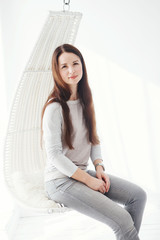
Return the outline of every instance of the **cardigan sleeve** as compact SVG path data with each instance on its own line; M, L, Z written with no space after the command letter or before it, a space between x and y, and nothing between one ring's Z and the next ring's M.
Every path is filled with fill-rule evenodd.
M43 118L43 122L42 126L43 130L43 135L44 141L47 157L48 165L51 167L55 167L61 172L67 176L70 177L75 173L78 168L72 161L63 154L62 143L62 114L61 105L58 103L56 103L55 102L48 105L45 110Z
M103 161L101 153L101 149L100 144L94 145L92 143L91 148L90 157L93 163L94 163L95 160L100 159Z

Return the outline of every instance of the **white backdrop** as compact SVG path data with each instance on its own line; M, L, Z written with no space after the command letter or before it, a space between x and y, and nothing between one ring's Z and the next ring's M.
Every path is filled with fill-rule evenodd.
M84 56L88 70L89 80L93 93L96 110L98 129L102 145L102 152L106 167L109 172L130 180L142 186L147 191L150 202L159 204L158 199L160 192L160 150L159 146L160 140L160 72L159 68L160 60L160 31L159 27L160 21L160 2L157 0L111 0L101 0L97 1L89 0L71 0L70 7L70 11L76 11L84 13L83 14L75 45L80 49ZM26 64L38 37L47 16L49 10L62 10L63 6L63 0L0 0L1 18L1 52L1 79L0 98L2 118L1 119L1 136L4 136L6 121L14 94L16 88Z

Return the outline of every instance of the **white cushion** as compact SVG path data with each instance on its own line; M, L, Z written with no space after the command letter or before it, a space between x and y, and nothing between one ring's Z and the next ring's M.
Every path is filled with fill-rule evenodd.
M61 206L60 205L52 200L48 199L45 193L44 188L44 176L43 171L40 170L33 173L30 173L14 172L12 175L13 182L16 193L16 194L20 200L24 202L28 205L32 207L39 208L58 208Z

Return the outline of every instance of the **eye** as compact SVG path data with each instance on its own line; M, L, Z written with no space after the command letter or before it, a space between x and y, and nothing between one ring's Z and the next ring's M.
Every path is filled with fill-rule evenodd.
M64 64L62 67L62 69L66 67Z
M75 63L74 64L74 65L78 65L80 63L77 62Z

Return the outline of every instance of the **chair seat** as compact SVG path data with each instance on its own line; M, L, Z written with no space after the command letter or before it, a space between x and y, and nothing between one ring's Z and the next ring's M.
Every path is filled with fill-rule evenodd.
M43 170L38 170L38 171L30 173L18 172L18 171L13 173L12 176L13 184L15 191L15 192L18 197L22 202L26 202L30 207L41 208L58 208L62 207L57 203L52 200L48 199L45 193L44 186Z

